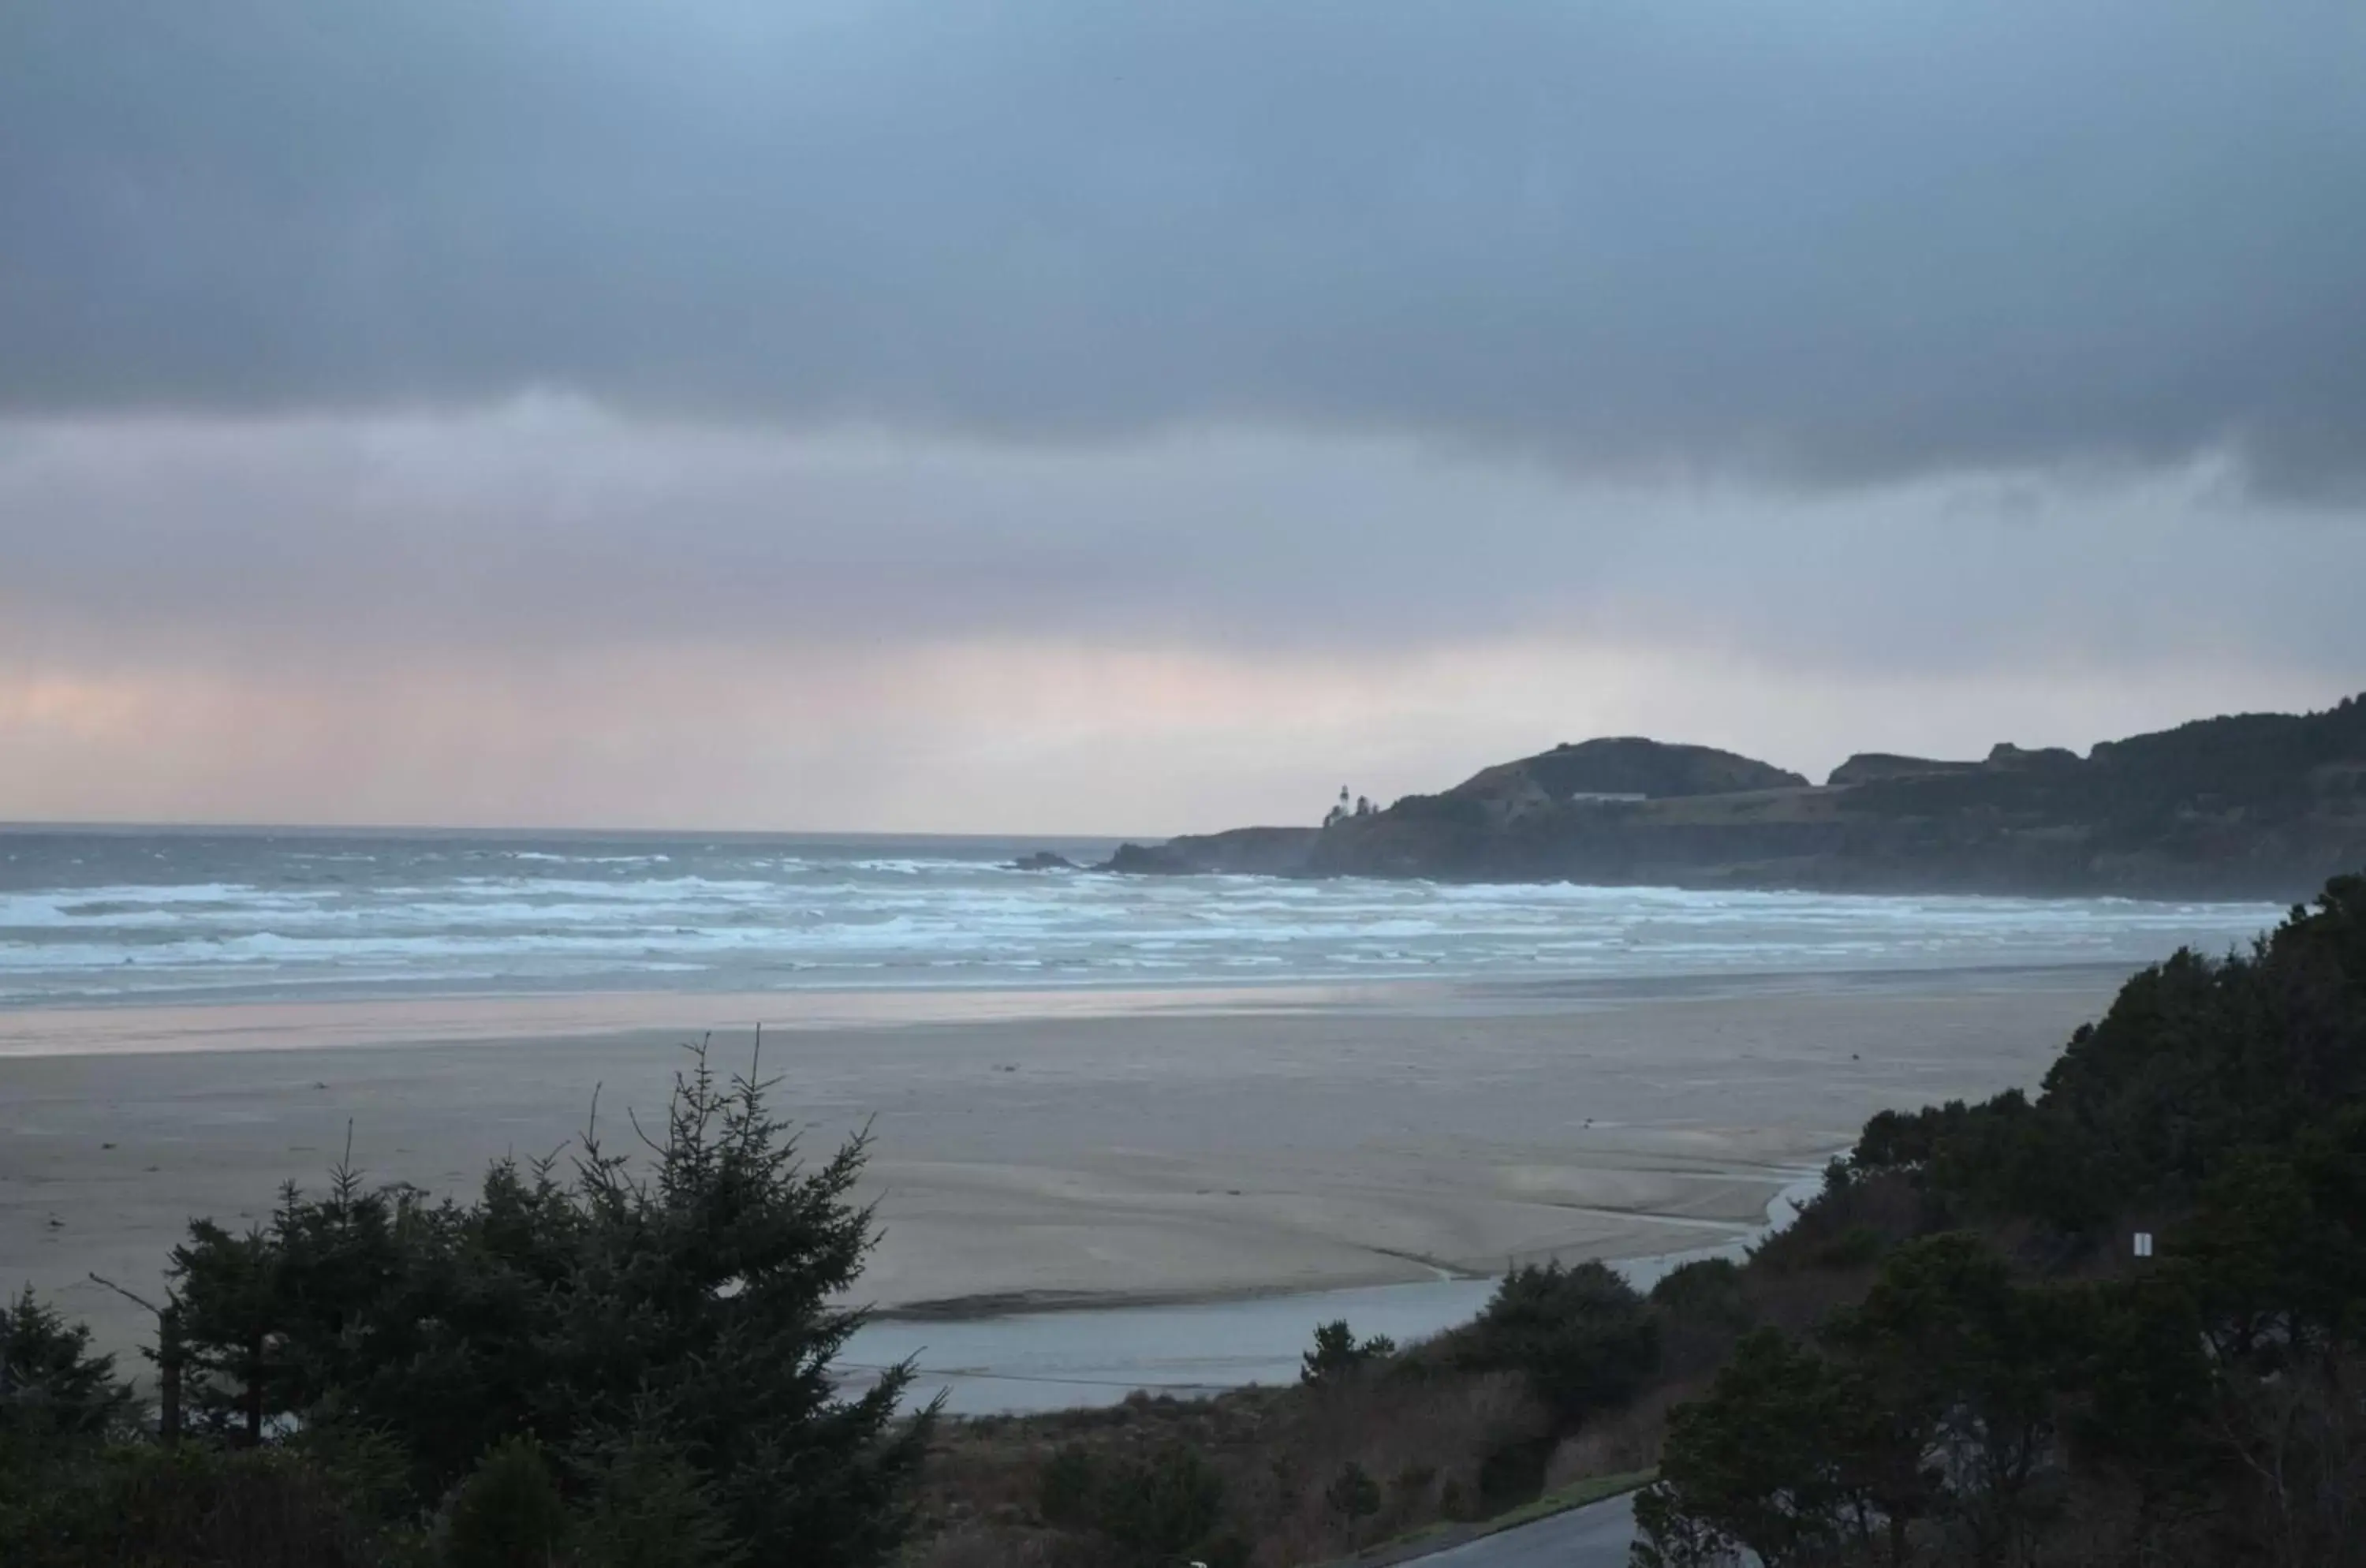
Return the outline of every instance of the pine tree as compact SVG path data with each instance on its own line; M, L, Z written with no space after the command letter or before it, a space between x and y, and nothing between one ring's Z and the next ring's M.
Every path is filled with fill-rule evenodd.
M884 1560L909 1529L909 1498L935 1415L898 1416L911 1371L893 1368L856 1398L839 1397L831 1366L864 1314L840 1305L875 1240L873 1214L851 1197L869 1147L863 1134L810 1168L757 1075L719 1077L701 1044L676 1078L663 1130L638 1156L613 1151L588 1130L569 1179L552 1164L497 1164L472 1204L432 1203L408 1188L369 1189L344 1164L324 1198L287 1191L268 1225L241 1236L200 1221L172 1261L190 1360L208 1386L199 1408L244 1442L346 1429L380 1435L408 1457L411 1497L429 1507L505 1443L510 1475L518 1442L538 1444L572 1510L644 1537L671 1517L703 1561L806 1561L858 1565Z

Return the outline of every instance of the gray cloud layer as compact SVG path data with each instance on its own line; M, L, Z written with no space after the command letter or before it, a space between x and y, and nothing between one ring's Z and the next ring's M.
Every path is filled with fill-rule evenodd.
M851 420L1060 443L1200 422L1404 432L1524 449L1573 464L1757 466L1818 481L2238 449L2270 484L2352 490L2366 471L2366 14L2353 0L2174 0L1402 6L677 6L416 0L384 6L28 0L0 11L0 407L43 413L471 401L558 385L625 409L777 423Z
M1728 653L1790 670L1904 673L2206 664L2276 667L2342 690L2366 664L2366 618L2354 614L2366 543L2354 513L2256 502L2209 468L2104 479L1924 480L1842 494L1770 496L1749 488L1589 485L1527 465L1447 458L1411 443L1203 434L1085 453L1038 454L986 444L666 426L548 400L441 418L80 422L0 429L0 519L22 519L0 577L0 655L42 649L85 661L240 650L248 660L528 652L558 658L635 643L896 648L948 639L1040 639L1104 649L1132 646L1366 658L1537 637Z

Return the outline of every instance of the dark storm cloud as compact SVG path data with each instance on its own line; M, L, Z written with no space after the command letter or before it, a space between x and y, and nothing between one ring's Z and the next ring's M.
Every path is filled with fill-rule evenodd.
M415 0L386 6L28 0L0 13L0 406L53 414L141 407L279 410L490 398L559 386L624 408L761 423L844 419L1061 443L1202 422L1398 431L1527 449L1567 463L1750 465L1828 480L2093 458L2157 462L2227 446L2278 485L2354 484L2366 460L2366 8L2346 0L2249 6L2181 0L1403 6L687 6Z

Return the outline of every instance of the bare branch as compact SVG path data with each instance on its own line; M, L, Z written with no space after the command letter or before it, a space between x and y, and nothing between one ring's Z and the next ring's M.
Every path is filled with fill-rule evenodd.
M150 1312L162 1315L170 1309L160 1307L116 1282L98 1275L95 1271L88 1274L90 1280L142 1307Z

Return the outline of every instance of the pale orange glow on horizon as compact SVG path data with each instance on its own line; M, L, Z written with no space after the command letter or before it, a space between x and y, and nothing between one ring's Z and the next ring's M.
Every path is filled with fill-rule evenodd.
M1529 639L1385 658L1225 656L1202 649L1107 648L998 639L879 651L700 647L616 650L552 667L417 662L400 669L120 671L92 676L0 667L0 819L1151 834L1315 818L1340 784L1383 799L1445 787L1485 764L1595 733L1639 733L1729 746L1819 777L1851 749L1960 751L1957 735L2085 746L2126 718L2162 725L2290 688L2271 671L2191 668L2137 682L2101 670L2008 681L1830 677L1713 658Z
M473 408L366 415L0 421L0 516L14 525L0 579L0 819L1154 834L1316 818L1342 784L1381 800L1448 787L1482 766L1594 734L1629 733L1725 746L1817 777L1856 749L1977 756L1998 740L2076 746L2223 711L2322 706L2353 689L2362 651L2349 587L2366 569L2366 536L2339 510L2260 502L2223 457L2145 472L1957 475L1845 492L1805 493L1718 479L1583 477L1512 455L1403 439L1208 429L1100 446L1012 447L863 430L704 429L544 396Z

